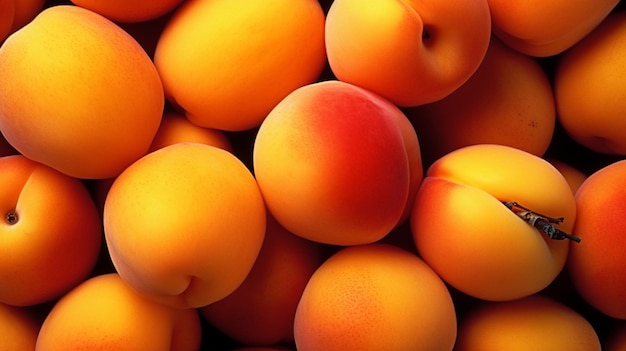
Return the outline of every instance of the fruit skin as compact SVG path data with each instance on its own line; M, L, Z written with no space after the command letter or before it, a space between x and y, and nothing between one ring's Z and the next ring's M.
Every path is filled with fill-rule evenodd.
M478 305L460 320L457 342L454 351L467 351L480 350L485 351L508 350L514 351L543 350L600 351L601 347L598 336L592 325L581 315L571 308L556 301L540 295L533 295L515 301L499 302L489 302Z
M574 45L592 31L600 24L619 2L619 0L595 0L559 1L548 2L535 0L519 0L515 1L505 0L488 0L492 21L493 31L495 35L513 49L530 56L541 57L553 56L562 53Z
M102 239L101 221L99 213L89 193L81 181L61 173L51 168L28 159L21 155L0 157L0 239L0 302L12 305L26 306L44 303L57 298L84 280L91 272L99 256Z
M225 297L232 292L242 283L252 267L262 246L266 225L265 206L256 182L249 170L231 153L216 147L197 143L178 143L155 151L136 161L114 180L105 201L103 215L105 236L112 262L123 279L132 287L165 304L182 308L201 307Z
M116 22L142 22L152 20L165 15L173 10L184 1L182 0L137 0L133 1L115 0L104 1L90 0L71 0L73 4L90 10L100 14Z
M452 350L456 335L456 317L453 302L445 285L432 269L417 256L392 245L376 243L346 247L331 256L318 268L309 281L299 303L294 324L295 342L298 350L360 350Z
M5 93L0 101L0 129L9 143L23 155L77 178L106 178L115 176L131 163L146 153L159 124L164 106L164 93L158 73L147 54L133 38L109 20L93 12L76 6L60 5L45 9L30 23L9 37L0 48L0 90Z
M232 293L223 299L200 308L201 315L213 326L225 333L232 339L244 345L269 346L284 343L293 343L293 324L296 308L305 287L311 276L323 261L324 257L321 245L299 237L285 230L272 217L268 215L267 229L263 245L255 263L245 281Z
M131 288L115 273L109 273L90 278L62 297L53 307L44 321L37 340L36 351L59 350L117 350L194 351L199 349L201 336L200 320L196 309L176 309L154 302L139 294Z
M546 161L534 155L511 147L493 144L479 144L458 149L444 156L430 166L417 196L411 217L411 228L416 247L421 257L450 285L466 294L480 299L497 301L517 299L538 292L551 283L563 268L568 254L569 244L567 240L562 241L549 239L506 207L503 202L515 201L536 212L552 217L564 217L564 222L557 226L562 231L571 232L576 216L574 197L568 184L559 171Z
M423 150L425 159L430 160L429 164L449 152L465 146L477 144L500 144L517 148L541 157L550 145L555 128L556 112L553 92L549 78L537 61L506 46L496 39L492 38L486 56L474 74L465 84L443 99L406 110L407 115L415 127Z
M225 133L219 130L200 127L192 123L181 114L176 112L164 112L159 128L151 144L149 151L153 151L176 143L185 142L192 142L201 143L218 147L227 151L233 152L233 148Z
M184 3L174 14L162 33L156 48L154 60L162 78L168 100L182 109L192 122L200 126L230 131L241 131L257 127L272 108L295 88L314 82L322 72L326 61L324 42L324 15L317 0L219 0L215 1L191 0Z
M626 284L623 278L626 274L626 265L624 265L624 250L626 250L626 242L622 239L626 222L623 212L626 195L626 161L616 161L590 175L579 188L575 195L577 210L577 218L572 232L582 238L581 245L573 245L568 259L568 272L576 290L585 301L604 314L613 318L626 319Z
M268 209L276 220L289 231L307 239L327 244L348 245L369 243L380 239L397 225L407 204L411 177L404 138L397 119L406 118L398 108L383 98L359 87L340 81L324 81L297 89L278 104L266 118L257 133L253 151L254 172Z
M325 30L326 46L329 65L337 79L362 87L385 97L395 104L403 107L420 105L441 99L462 85L475 71L484 57L491 36L491 22L487 0L461 0L433 2L414 0L335 0L328 11Z
M626 142L624 136L626 132L626 124L623 120L623 112L626 108L622 93L626 88L626 72L624 68L626 60L621 53L626 49L626 13L619 11L610 15L594 31L565 53L559 56L555 72L554 87L559 121L569 136L578 143L596 152L608 154L626 155Z
M37 315L27 308L8 305L0 303L0 330L3 330L0 334L0 348L4 351L17 351L34 350L41 323Z

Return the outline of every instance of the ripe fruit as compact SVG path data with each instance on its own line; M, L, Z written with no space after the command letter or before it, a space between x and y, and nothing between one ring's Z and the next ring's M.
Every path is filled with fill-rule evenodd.
M329 244L346 245L369 243L380 239L397 225L407 204L411 178L404 136L397 119L407 119L398 108L379 96L350 84L338 81L325 81L297 89L279 103L265 119L258 132L254 145L254 171L268 208L276 220L289 231L310 240Z
M122 351L143 350L166 351L172 350L187 351L195 351L199 349L201 334L199 315L195 309L176 309L154 302L127 286L115 272L90 278L62 297L54 306L45 319L38 337L36 347L36 351L79 350L118 350Z
M626 277L626 266L624 253L626 249L626 241L622 240L626 222L623 213L624 204L626 200L626 161L617 161L591 174L579 188L576 194L577 215L573 233L583 238L584 245L573 245L568 260L568 271L577 292L591 305L601 312L613 318L626 319L626 281L622 278Z
M218 130L200 127L192 123L181 114L173 112L165 112L162 118L161 123L150 147L150 152L176 143L185 142L195 142L215 146L228 151L232 152L233 150L231 143L223 132Z
M536 293L550 284L564 267L569 247L568 240L552 240L505 206L504 202L516 202L538 213L555 218L564 216L564 222L555 225L560 231L571 232L576 216L574 197L568 184L559 171L546 161L534 155L508 146L489 144L479 144L458 149L442 157L430 167L418 193L411 217L411 226L416 247L421 257L449 284L462 292L474 297L487 300L512 300Z
M492 39L485 57L475 74L463 85L448 96L438 101L409 109L407 113L417 132L426 158L433 161L451 151L465 146L477 144L497 144L511 146L539 156L544 154L550 144L555 127L556 115L553 91L548 77L537 61L506 46L496 39Z
M129 35L112 22L94 12L75 6L64 5L51 7L43 11L30 23L9 37L0 48L0 90L4 94L0 102L0 129L10 144L25 156L77 178L106 178L115 176L131 163L146 153L159 124L163 109L164 97L161 82L154 66L139 44Z
M539 0L488 0L493 26L493 33L510 47L530 56L545 57L560 54L578 42L599 25L617 4L620 0L580 0L573 3L569 1L552 1L548 2Z
M0 13L0 46L5 38L10 34L12 27L14 19L15 13L15 0L0 0L0 7L2 10Z
M78 180L19 155L1 157L0 160L0 248L0 303L22 306L38 304L56 299L81 282L89 275L98 258L102 239L101 222L97 209L85 186Z
M317 0L268 0L264 1L248 0L188 0L176 11L164 30L157 45L154 60L162 78L168 99L183 110L191 121L199 126L231 131L240 131L257 127L272 108L295 88L315 81L321 73L325 63L324 34L324 15Z
M384 0L334 0L328 12L325 32L328 61L333 72L338 79L367 89L388 99L399 106L414 106L439 100L458 88L474 73L485 55L490 38L491 22L487 0L426 1Z
M572 48L559 57L554 80L554 85L558 116L560 122L568 135L578 143L599 153L626 155L626 123L624 123L623 113L626 109L626 103L623 93L626 89L626 72L625 68L626 58L622 53L626 50L626 12L614 12L599 27Z
M15 351L34 350L41 323L38 317L31 310L21 307L12 306L0 303L0 329L3 333L0 333L0 348L4 351Z
M343 248L324 262L309 280L297 308L294 326L296 348L301 351L314 350L357 350L361 351L374 350L452 350L456 335L456 319L454 306L447 288L438 276L417 256L394 246L383 244L369 244Z
M247 168L231 153L213 146L195 143L179 143L154 151L135 162L116 178L107 195L104 206L104 230L112 262L122 278L132 287L165 304L186 308L203 306L223 298L234 291L243 281L254 264L262 244L266 227L266 214L263 200L255 180Z
M323 262L322 248L319 244L300 238L287 231L269 215L265 239L258 257L245 281L234 292L222 299L201 308L200 312L212 326L216 327L234 340L245 345L273 345L293 342L293 325L296 308L306 284L315 270Z
M593 327L585 318L574 310L558 302L539 295L534 295L519 300L503 302L492 302L479 305L460 320L457 342L454 351L487 351L508 350L512 351L545 350L600 351L601 347L598 336Z

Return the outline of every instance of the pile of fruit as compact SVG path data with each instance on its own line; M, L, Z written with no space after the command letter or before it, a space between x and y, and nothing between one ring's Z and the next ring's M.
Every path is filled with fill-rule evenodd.
M619 0L544 1L478 0L423 1L415 0L0 0L0 350L115 350L343 350L525 350L626 350L626 55L626 10Z

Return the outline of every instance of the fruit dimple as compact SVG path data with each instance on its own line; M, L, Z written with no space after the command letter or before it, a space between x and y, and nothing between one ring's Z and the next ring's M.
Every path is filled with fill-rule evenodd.
M5 220L7 224L12 225L14 225L18 223L19 219L19 217L16 211L14 210L10 210L12 211L7 212L5 216Z

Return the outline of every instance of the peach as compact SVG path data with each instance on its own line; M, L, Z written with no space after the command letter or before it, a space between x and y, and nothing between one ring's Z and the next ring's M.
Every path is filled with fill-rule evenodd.
M305 287L311 276L323 261L323 251L320 245L292 234L279 225L272 217L268 216L267 229L264 242L256 262L246 279L238 289L223 299L201 308L200 313L210 324L223 332L236 341L246 345L269 346L281 343L293 343L293 325L296 308Z
M228 296L242 283L250 271L261 249L266 228L266 211L260 191L251 173L232 153L213 146L196 143L178 143L149 153L124 170L114 181L105 200L103 215L105 236L112 262L122 278L133 288L164 304L185 308L204 306Z
M4 351L18 351L35 350L36 340L41 326L41 322L37 316L30 310L26 308L13 306L0 303L0 329L3 333L0 333L0 348Z
M108 178L118 174L131 163L146 153L158 128L164 105L164 93L157 71L142 47L129 35L109 20L91 11L72 5L59 5L45 9L31 22L9 37L0 48L0 91L6 92L0 104L0 129L9 143L23 155L76 178Z
M500 302L490 302L479 305L460 320L457 342L454 351L473 351L477 350L486 351L506 350L515 351L538 350L598 351L601 347L598 335L591 324L581 314L567 306L549 298L538 295L534 295L514 301Z
M579 0L574 2L561 0L548 2L539 0L519 0L515 1L505 0L488 0L492 21L492 25L494 34L512 48L527 55L538 57L554 56L565 51L582 39L604 20L614 7L618 4L620 0Z
M0 157L0 213L2 217L0 224L0 288L0 302L12 305L25 306L43 303L57 298L87 278L94 266L99 256L102 239L101 221L99 213L89 193L81 181L19 155Z
M276 220L289 231L310 240L334 245L349 245L369 243L379 240L398 224L406 206L411 184L411 174L404 134L408 129L401 127L398 121L405 117L399 109L388 101L366 90L344 82L333 80L306 85L292 92L273 109L260 126L253 148L253 163L255 175L268 208Z
M142 22L152 20L165 15L173 10L184 1L182 0L143 0L139 1L111 0L106 1L90 0L70 0L73 4L90 10L100 14L116 22Z
M537 61L506 46L494 38L491 42L485 57L475 74L462 86L448 96L438 101L408 109L406 113L414 125L423 148L428 153L423 156L433 161L451 151L465 146L477 144L499 144L514 147L542 157L547 150L555 128L556 112L552 87L547 75Z
M328 259L319 267L308 282L297 308L294 326L295 342L298 350L340 350L344 351L355 350L361 351L374 350L452 350L456 335L456 318L454 306L448 290L443 282L432 269L417 256L401 249L387 244L367 244L343 248Z
M175 112L165 112L162 118L161 123L150 147L151 152L163 147L182 142L195 142L214 146L228 151L233 152L233 148L225 133L220 130L200 127L190 122L185 116Z
M240 131L257 127L273 107L283 98L296 88L314 82L321 73L326 62L324 42L324 14L317 0L268 0L264 1L248 0L188 0L176 11L164 30L157 44L154 60L163 80L166 95L171 102L185 111L188 118L198 126L231 131Z
M130 288L115 272L90 278L62 297L53 307L44 321L36 343L36 351L59 350L118 350L122 351L141 350L167 351L171 350L184 351L195 351L199 349L201 336L200 320L196 309L177 309L154 302Z
M329 65L337 79L362 87L379 94L400 106L414 106L439 100L458 88L475 72L486 53L491 33L491 22L487 0L452 1L386 0L335 0L328 11L325 34Z
M626 48L626 14L622 11L610 15L596 29L577 44L558 58L554 81L554 85L558 117L561 124L569 136L578 143L596 152L611 154L626 155L626 125L623 118L623 112L626 108L626 103L622 93L626 88L626 72L623 68L626 63L626 58L622 54Z
M624 253L626 249L626 243L623 239L623 234L626 227L626 218L623 214L623 205L626 200L626 161L622 160L610 164L591 174L579 188L575 195L577 215L573 233L583 238L583 245L573 245L568 260L568 272L576 290L584 300L601 312L613 318L626 319L626 266Z
M479 144L458 149L442 157L430 166L417 196L410 221L416 247L421 257L450 285L466 294L480 299L497 301L517 299L538 292L550 284L564 267L569 249L569 240L553 240L522 218L525 211L517 207L507 208L506 202L516 202L536 213L555 218L564 217L564 222L551 224L553 228L569 233L573 227L576 214L574 197L568 184L560 172L549 163L538 156L508 146L493 144Z

